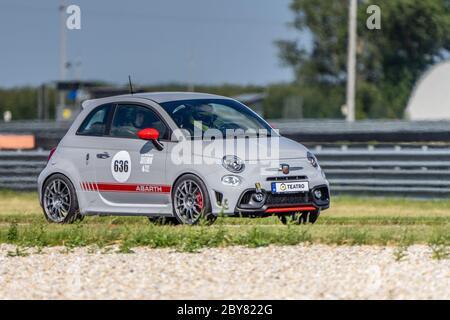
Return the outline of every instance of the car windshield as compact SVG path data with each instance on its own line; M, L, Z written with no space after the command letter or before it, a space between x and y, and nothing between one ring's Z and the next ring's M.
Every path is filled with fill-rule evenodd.
M223 138L233 132L233 135L252 134L259 134L262 130L266 130L266 134L270 135L272 129L269 124L246 106L236 101L228 99L196 99L192 100L184 100L161 103L161 105L174 121L180 129L186 129L192 137L197 136L200 131L203 135L209 130L221 131Z

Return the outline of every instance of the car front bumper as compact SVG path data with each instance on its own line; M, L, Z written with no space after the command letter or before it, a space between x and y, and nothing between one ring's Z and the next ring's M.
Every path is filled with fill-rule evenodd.
M257 201L256 199L257 189L249 189L242 193L235 208L234 213L235 215L244 216L248 215L253 216L266 216L274 214L287 214L296 212L307 211L324 210L329 208L330 202L329 189L327 185L320 185L313 188L308 192L294 193L274 193L263 190L259 191L262 195L262 201ZM320 190L321 197L319 198L315 196L315 191Z
M207 186L209 190L213 213L217 215L250 215L265 216L275 214L288 213L302 211L324 210L330 207L330 194L329 183L322 174L322 170L308 165L309 163L301 162L298 160L293 165L303 168L287 175L280 172L274 172L269 175L261 175L259 167L247 166L245 174L239 175L241 182L238 186L227 186L221 183L221 177L230 173L225 171L216 172L206 175ZM272 193L271 183L275 182L290 181L307 181L309 188L308 192L285 193ZM260 185L260 190L263 195L262 201L255 201L253 196L256 192L256 184ZM319 189L323 195L323 199L315 199L314 192Z

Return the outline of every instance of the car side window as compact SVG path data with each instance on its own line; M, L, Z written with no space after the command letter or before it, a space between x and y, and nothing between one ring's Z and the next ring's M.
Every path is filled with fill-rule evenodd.
M166 125L155 112L145 107L137 105L122 104L117 106L112 123L110 133L111 137L130 138L138 138L137 133L141 130L147 128L154 128L159 131L161 139L167 139L169 131Z
M111 104L100 106L93 110L86 118L83 122L79 129L78 128L77 134L83 135L94 136L101 136L105 134L105 132L108 120L108 116L111 111Z

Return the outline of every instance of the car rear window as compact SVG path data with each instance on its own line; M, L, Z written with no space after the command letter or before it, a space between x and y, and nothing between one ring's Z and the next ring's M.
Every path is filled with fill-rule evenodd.
M78 128L77 134L83 135L96 136L101 136L105 134L106 126L107 125L108 117L112 107L110 103L106 105L103 105L98 107L91 112L86 118L83 122L79 129Z

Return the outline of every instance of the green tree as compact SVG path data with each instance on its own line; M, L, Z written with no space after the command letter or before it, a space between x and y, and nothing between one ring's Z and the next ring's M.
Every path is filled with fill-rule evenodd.
M403 112L413 86L423 72L431 65L444 59L449 56L450 42L450 0L392 0L360 1L358 6L357 81L357 118L399 118L403 116ZM309 32L312 36L312 48L307 48L297 41L289 40L278 41L282 61L295 70L297 85L301 88L313 88L323 93L317 103L310 101L310 108L318 114L333 116L345 101L346 65L348 26L348 1L318 0L293 0L290 6L295 15L292 25L302 33ZM366 21L369 16L366 12L368 5L377 4L381 9L381 30L369 30L366 26ZM328 95L330 88L339 88L334 91L340 94Z
M0 88L0 123L3 119L3 113L8 110L12 112L12 120L18 120L37 119L38 87L23 86L25 87L18 87L6 89L4 88ZM51 87L47 87L48 93L49 114L50 118L53 118L55 113L55 89Z

